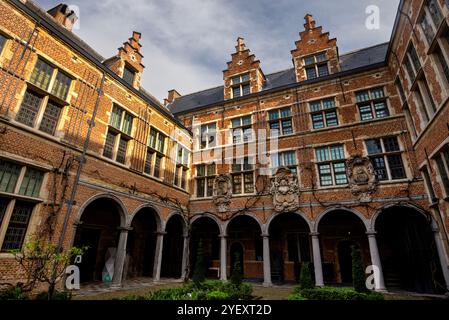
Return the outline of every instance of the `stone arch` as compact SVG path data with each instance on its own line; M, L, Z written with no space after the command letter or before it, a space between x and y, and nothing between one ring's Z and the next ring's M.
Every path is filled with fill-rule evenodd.
M259 218L253 215L245 214L238 214L233 217L225 222L223 225L223 232L226 236L228 233L229 225L230 225L232 221L236 219L238 217L246 216L256 221L256 222L260 229L261 233L264 231L264 223L263 225Z
M352 213L358 217L366 228L366 231L368 231L370 226L369 221L365 216L356 210L354 209L343 207L329 207L319 214L316 219L312 221L312 226L311 231L314 233L318 232L319 224L322 219L329 213L335 211L345 211L351 213Z
M183 215L176 211L175 211L171 213L170 213L165 220L161 220L162 224L161 225L161 230L165 232L166 230L167 225L170 220L171 219L175 216L179 216L181 218L182 222L184 235L187 235L188 230L187 229L188 224L184 216Z
M119 207L120 221L120 226L125 228L128 224L129 217L127 208L126 207L120 198L115 195L111 193L102 193L100 194L94 195L84 202L78 210L77 214L76 223L82 222L81 221L81 219L84 212L87 207L96 200L104 198L110 199L114 200Z
M129 218L129 222L127 226L130 227L136 215L137 214L142 210L147 208L152 210L154 211L158 229L158 231L162 231L162 220L160 210L155 206L151 204L142 204L133 211Z
M200 213L202 214L198 214L193 217L190 222L191 225L196 221L202 218L208 218L213 220L216 224L219 230L220 234L223 234L224 232L224 226L222 222L219 218L214 215L210 213Z
M285 212L278 212L280 213L276 213L270 216L267 221L263 226L262 233L265 234L269 235L269 229L272 222L274 220L278 217L283 214L285 214ZM309 231L312 232L313 228L313 221L312 221L301 211L295 211L294 214L302 218L307 224L309 228Z

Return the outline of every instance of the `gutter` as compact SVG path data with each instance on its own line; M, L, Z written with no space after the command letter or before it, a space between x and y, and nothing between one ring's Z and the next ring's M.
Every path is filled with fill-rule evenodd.
M25 4L18 0L9 0L7 1L36 21L40 21L42 27L44 27L56 36L79 54L92 63L104 73L120 83L120 84L143 100L143 101L150 102L149 104L171 120L183 129L192 134L191 130L185 127L173 114L169 112L157 101L146 96L127 83L111 70L104 65L99 60L79 46L69 37L68 37L46 20L25 5Z

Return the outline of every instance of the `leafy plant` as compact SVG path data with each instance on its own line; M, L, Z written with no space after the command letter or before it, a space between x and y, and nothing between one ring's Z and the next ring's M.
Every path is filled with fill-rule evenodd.
M366 286L365 276L362 258L360 249L356 246L352 246L352 270L353 284L355 291L362 293L366 293L368 290Z
M55 290L53 294L52 300L71 300L72 296L71 292ZM48 296L48 292L47 291L43 291L36 296L36 300L50 300Z
M240 256L239 252L235 252L234 258L235 256L233 268L230 280L232 284L239 287L242 282L242 271L240 261Z
M356 291L352 288L334 288L327 287L323 288L305 289L296 292L301 294L304 298L311 300L382 300L385 298L382 294L375 292L361 293Z
M23 283L19 283L14 286L12 285L7 286L9 287L3 288L0 292L0 301L3 300L28 300L29 298L27 294L24 290L23 287Z
M301 264L300 277L300 288L303 289L307 289L314 288L310 266L310 264L309 262L305 262Z
M208 292L206 295L206 300L228 300L229 298L229 294L226 293L221 291L216 290L214 291Z
M294 293L288 296L288 300L307 300L307 299L303 297L300 293Z
M192 279L194 283L198 285L200 283L205 281L207 268L204 257L203 243L201 238L198 244L197 255L197 257L195 265L194 272Z

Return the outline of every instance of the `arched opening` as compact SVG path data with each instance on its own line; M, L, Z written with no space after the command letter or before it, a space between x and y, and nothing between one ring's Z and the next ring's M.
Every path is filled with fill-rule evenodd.
M240 272L243 277L244 273L244 250L242 244L238 242L234 242L231 246L230 248L231 262L231 274L233 274L237 265L237 261L239 262L240 268Z
M163 245L163 252L161 270L161 277L172 278L180 278L182 274L182 265L184 242L184 221L180 215L173 215L168 221L165 229L166 233L164 236Z
M356 246L361 250L362 260L364 267L371 264L369 247L366 232L366 228L362 220L355 213L345 210L334 210L325 214L319 222L318 231L320 236L321 246L320 244L322 260L324 281L331 284L352 285L352 247Z
M377 238L385 282L387 289L400 289L414 292L427 293L437 293L444 292L445 287L437 250L432 229L430 216L426 218L423 214L412 208L401 206L395 206L382 211L376 220L375 227L377 234Z
M270 246L271 264L271 277L273 282L286 282L299 280L300 269L301 263L307 262L311 262L311 245L309 239L310 230L308 224L302 217L297 214L291 213L282 213L274 218L269 225Z
M114 270L116 251L120 234L119 229L121 221L120 217L122 213L120 207L117 202L110 198L99 198L90 203L84 210L80 219L80 224L77 228L74 240L74 246L79 247L89 247L84 254L80 266L80 282L99 281L103 281L108 282L112 281L113 273L106 271L105 266L110 271Z
M261 235L261 229L255 218L245 215L241 215L233 218L229 223L228 228L227 226L228 243L232 244L235 243L240 243L242 247L242 261L241 268L243 271L243 278L251 280L263 280L263 241ZM228 269L230 273L232 271L233 263L235 256L232 255L236 254L229 247L228 254Z
M220 232L219 227L216 222L211 218L206 216L195 220L191 225L190 248L190 276L192 276L195 269L198 253L198 246L201 240L203 248L203 260L205 264L205 269L208 270L207 276L218 278L220 267L220 241L219 236Z
M147 207L138 211L134 217L131 224L131 229L128 233L127 248L127 255L125 260L124 273L127 278L142 277L152 277L153 273L155 253L159 218L155 210Z

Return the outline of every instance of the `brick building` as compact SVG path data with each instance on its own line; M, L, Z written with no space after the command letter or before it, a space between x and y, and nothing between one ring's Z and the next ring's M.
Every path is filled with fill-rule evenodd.
M144 68L139 33L135 31L114 56L106 60L70 31L76 18L63 4L45 12L30 1L8 0L0 2L0 248L0 282L14 281L23 276L8 249L20 249L27 240L43 233L64 247L89 245L81 264L82 282L104 280L119 285L124 278L147 276L157 281L162 277L184 277L194 264L198 244L201 238L210 274L227 279L237 258L241 262L244 278L262 281L265 285L296 281L301 263L312 262L316 285L351 283L351 247L359 246L365 265L377 265L380 275L377 289L402 289L421 292L445 292L449 287L448 251L449 205L449 131L447 99L449 94L449 11L447 1L401 1L390 42L340 55L336 39L316 25L312 15L306 15L304 27L291 52L293 68L265 75L260 62L240 37L223 74L223 86L183 96L172 89L163 105L139 85Z

